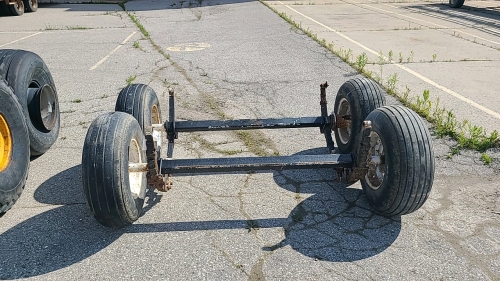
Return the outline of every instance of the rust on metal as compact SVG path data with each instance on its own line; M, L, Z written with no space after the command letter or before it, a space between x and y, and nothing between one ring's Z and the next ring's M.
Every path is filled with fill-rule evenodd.
M320 104L327 104L326 95L326 88L329 86L327 82L324 82L326 83L320 85L321 90L320 99L321 97Z
M368 172L368 168L362 168L356 167L350 171L347 177L347 181L350 182L354 182L363 178Z
M336 128L347 128L351 126L351 115L340 115L336 116Z
M150 133L145 135L146 141L146 145L147 167L147 180L148 186L155 188L160 191L165 191L169 190L165 187L165 183L163 177L160 173L158 165L159 154L156 148L157 144L153 139L153 137Z

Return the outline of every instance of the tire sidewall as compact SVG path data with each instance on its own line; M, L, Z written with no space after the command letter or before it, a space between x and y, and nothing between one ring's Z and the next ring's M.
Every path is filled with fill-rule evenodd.
M398 173L398 169L392 167L399 167L401 164L401 155L396 151L401 151L400 144L397 140L394 139L397 135L387 115L380 111L376 110L368 115L367 120L372 121L372 126L371 130L378 134L383 146L386 168L383 181L378 189L374 190L367 183L365 178L361 179L362 187L370 205L376 210L380 212L386 211L383 206L392 206L397 197L400 176ZM363 135L369 134L369 130L366 130Z
M127 175L121 178L123 182L121 185L122 189L122 193L124 196L124 206L129 219L133 221L137 220L140 217L144 203L144 198L133 198L130 188L129 169L128 165L129 161L129 145L132 139L135 139L140 147L141 157L144 162L146 162L146 151L144 146L145 138L139 125L134 119L125 119L128 129L123 137L120 147L113 147L113 149L119 149L119 151L115 150L116 155L121 155L121 167L120 167L122 175ZM144 188L148 188L145 185Z
M29 165L29 141L27 129L25 121L22 117L22 109L14 95L2 79L0 81L0 112L6 120L9 128L12 139L12 149L11 160L8 166L0 174L0 213L8 210L3 210L4 207L10 208L9 204L16 200L22 191L26 181Z
M57 139L59 133L60 123L60 115L58 99L55 84L49 71L45 64L39 56L33 53L24 51L18 51L15 55L11 62L7 76L7 81L12 88L22 107L28 129L31 145L31 156L41 155L49 149ZM32 124L28 106L27 93L29 86L32 81L36 82L40 86L48 84L53 88L56 94L55 99L57 114L56 122L51 131L47 132L40 131Z
M358 91L350 81L348 81L342 85L337 94L335 101L334 108L334 112L337 117L341 100L346 99L349 104L351 112L351 131L348 142L345 144L341 142L338 130L334 130L335 137L337 141L336 145L341 153L349 153L354 151L357 136L358 136L361 129L361 113L361 108L359 100L359 94L356 92Z

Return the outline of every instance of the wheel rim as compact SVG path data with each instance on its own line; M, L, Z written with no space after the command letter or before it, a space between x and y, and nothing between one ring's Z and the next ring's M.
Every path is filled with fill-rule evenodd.
M345 145L349 142L351 135L351 122L350 122L346 120L347 125L346 127L338 128L338 134L340 142ZM337 116L351 115L351 111L350 104L345 98L342 98L339 103L338 112L337 111Z
M30 118L32 122L40 131L49 132L54 128L56 124L58 119L59 111L57 107L57 96L53 88L48 84L46 84L41 87L39 87L37 83L33 82L28 89L28 102L29 112Z
M24 4L22 0L19 0L15 3L17 4L14 4L16 8L20 11L24 11Z
M154 104L151 110L152 115L151 118L151 124L159 124L161 123L161 119L157 104L156 106Z
M142 194L143 186L145 179L144 172L129 172L129 180L130 190L134 198L141 198ZM140 146L137 139L131 139L129 146L129 164L143 163L141 151L142 151Z
M377 132L372 131L370 134L370 146L367 159L368 168L368 172L365 176L365 179L368 185L371 189L376 190L380 187L384 179L386 173L386 169L384 147L382 142Z
M10 162L12 151L12 138L10 130L8 125L3 115L0 114L0 172L1 172L6 169Z
M31 7L33 8L37 8L37 0L31 0L30 3L31 3Z

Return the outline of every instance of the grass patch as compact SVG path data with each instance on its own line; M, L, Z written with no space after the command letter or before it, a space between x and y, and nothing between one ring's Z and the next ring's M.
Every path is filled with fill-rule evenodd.
M129 76L126 80L127 85L131 85L136 78L138 76L134 75L133 76Z
M233 155L243 152L240 150L224 150L217 148L215 144L211 143L204 139L196 135L193 138L193 140L199 143L202 148L219 153L223 155Z
M482 153L481 157L481 161L485 164L487 165L491 164L492 160L492 157L488 155L484 152L485 153Z

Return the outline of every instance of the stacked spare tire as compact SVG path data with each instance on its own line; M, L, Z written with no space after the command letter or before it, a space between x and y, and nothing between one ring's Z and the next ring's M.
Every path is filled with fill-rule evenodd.
M0 50L0 216L10 209L20 196L24 188L28 173L29 164L31 160L45 153L56 141L59 133L60 123L60 114L57 93L53 79L45 63L37 54L22 50Z

